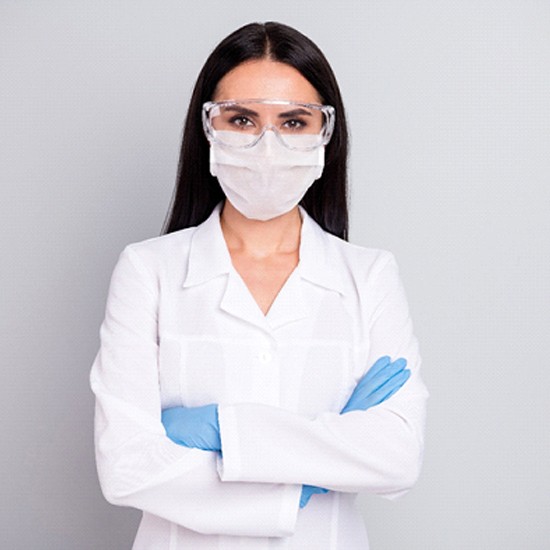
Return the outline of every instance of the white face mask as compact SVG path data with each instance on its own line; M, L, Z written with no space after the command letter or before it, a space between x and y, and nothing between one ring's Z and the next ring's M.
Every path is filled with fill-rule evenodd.
M233 206L247 218L265 221L286 213L296 206L316 179L321 176L324 165L324 145L310 151L291 150L281 143L273 131L266 131L258 143L252 147L243 149L231 148L211 141L210 154L210 172L217 178L224 193ZM292 136L290 140L300 140L308 136Z

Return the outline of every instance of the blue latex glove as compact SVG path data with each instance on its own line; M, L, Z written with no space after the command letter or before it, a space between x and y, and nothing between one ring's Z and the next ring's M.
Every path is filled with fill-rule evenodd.
M329 490L323 488L307 485L302 485L302 491L300 499L299 507L304 508L307 504L313 494L320 494L329 492Z
M162 411L162 421L168 437L174 442L187 447L210 451L221 451L220 431L218 421L217 405L211 404L206 406L194 407L177 407L166 409Z
M385 401L401 388L408 379L410 375L410 370L406 369L407 362L405 358L400 358L392 362L389 356L383 356L377 360L374 364L362 378L357 385L344 408L342 409L341 414L357 410L366 410Z
M384 356L377 360L369 370L362 378L357 385L344 408L342 409L341 414L357 410L366 410L385 401L401 388L408 379L410 375L410 371L405 369L407 362L405 358L400 358L392 363L390 357ZM305 507L313 494L318 494L327 493L328 489L307 485L303 485L300 501L300 508Z

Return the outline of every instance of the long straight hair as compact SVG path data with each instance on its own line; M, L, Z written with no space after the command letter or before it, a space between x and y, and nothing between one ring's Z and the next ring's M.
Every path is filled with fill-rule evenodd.
M299 71L312 85L325 103L334 106L336 112L334 133L325 150L325 165L322 175L309 189L300 203L314 220L325 230L345 240L348 236L347 172L348 136L344 108L336 79L330 66L322 52L310 39L291 27L274 22L248 24L230 34L211 53L198 76L190 102L185 123L175 191L164 227L164 234L200 224L210 215L216 204L224 199L224 195L216 178L209 173L209 145L202 128L201 111L204 102L212 100L219 82L229 71L246 61L266 58L287 64Z

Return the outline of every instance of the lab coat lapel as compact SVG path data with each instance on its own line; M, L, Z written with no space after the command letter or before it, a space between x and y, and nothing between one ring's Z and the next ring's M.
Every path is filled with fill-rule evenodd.
M335 260L339 253L333 242L337 238L327 233L301 208L303 222L302 226L300 250L300 272L302 279L328 290L335 291L343 295L353 291L343 277L343 271L339 262Z
M310 312L305 300L302 287L303 283L299 274L299 268L297 268L290 276L280 291L267 314L266 318L269 324L272 329L277 329L285 325L307 317Z
M228 275L227 285L219 307L227 313L235 317L257 326L265 330L269 330L269 326L264 315L240 276L232 266Z
M231 259L224 240L220 224L220 216L221 204L216 206L208 219L196 228L192 238L187 269L183 283L183 287L190 287L205 283L221 275L228 273L231 267Z
M220 220L221 204L214 209L211 216L196 229L192 242L188 269L183 286L188 287L205 283L223 274L227 279L227 285L220 302L220 309L237 318L266 329L268 328L265 318L243 281L232 265L230 255L221 230Z
M300 207L303 222L302 227L300 245L300 258L298 266L291 275L277 297L267 316L270 326L275 329L315 314L314 311L317 306L311 303L311 298L306 289L312 284L330 291L345 294L346 290L344 282L338 272L337 267L328 261L327 252L330 245L329 237L310 217L304 209Z

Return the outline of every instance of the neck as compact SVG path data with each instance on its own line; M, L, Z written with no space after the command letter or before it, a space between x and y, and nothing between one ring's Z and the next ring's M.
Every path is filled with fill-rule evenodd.
M225 240L230 252L237 251L258 258L264 258L275 254L297 252L300 242L301 219L298 206L287 213L267 221L250 220L243 215L226 199L221 215L221 226Z

